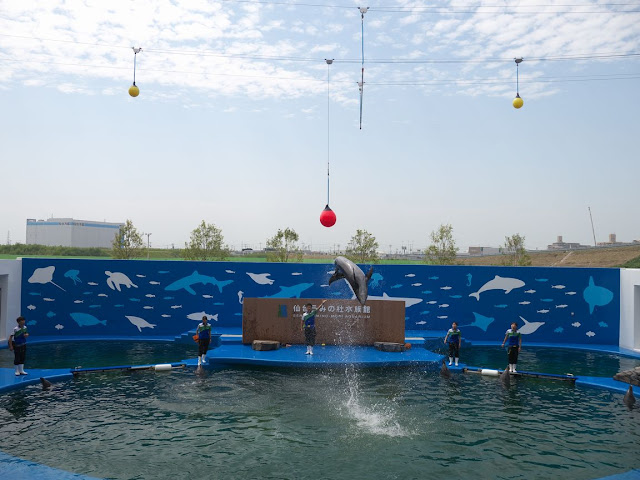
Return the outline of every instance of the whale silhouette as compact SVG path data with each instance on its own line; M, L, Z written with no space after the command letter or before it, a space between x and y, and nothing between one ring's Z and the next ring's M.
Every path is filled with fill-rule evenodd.
M604 306L610 303L613 298L613 292L603 287L595 285L592 275L590 276L588 285L583 292L583 298L589 305L590 314L592 314L596 306Z
M350 286L359 302L364 305L368 296L368 283L373 273L373 267L371 267L366 276L357 265L345 257L339 256L334 261L335 267L336 265L335 271L329 280L329 285L335 281L341 279L345 279Z
M262 297L265 298L300 298L301 294L306 290L310 288L315 284L311 283L302 283L297 285L289 286L280 286L280 292L270 296Z
M92 315L84 313L77 313L73 312L75 313L70 313L70 315L75 322L81 327L88 326L94 326L99 324L106 325L107 321L98 319Z
M202 275L195 271L191 275L182 278L172 283L165 288L166 291L176 291L182 289L193 295L197 294L191 286L198 284L206 285L208 284L217 286L220 293L221 293L224 286L231 284L234 280L220 281L211 276Z
M510 293L512 289L524 287L525 283L523 281L515 278L501 277L497 275L491 280L486 283L476 292L469 294L470 297L474 297L479 301L480 294L486 291L493 290L504 290L506 294Z

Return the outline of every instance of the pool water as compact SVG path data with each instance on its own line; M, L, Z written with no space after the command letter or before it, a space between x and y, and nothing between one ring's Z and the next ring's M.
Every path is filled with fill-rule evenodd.
M87 341L83 342L67 342L55 344L42 344L28 345L25 369L34 368L42 369L73 368L79 366L87 368L126 365L137 365L178 362L185 359L197 357L198 346L194 343L158 342L126 341L108 341L104 342ZM13 368L13 352L4 348L0 353L0 368Z
M604 390L576 387L570 383L517 377L507 389L497 378L459 373L448 379L425 369L313 370L239 368L206 370L200 375L189 369L158 373L149 371L89 374L56 384L50 392L34 386L0 396L0 449L12 455L83 474L120 479L228 478L293 479L426 478L593 479L640 467L640 409L626 409L620 395Z

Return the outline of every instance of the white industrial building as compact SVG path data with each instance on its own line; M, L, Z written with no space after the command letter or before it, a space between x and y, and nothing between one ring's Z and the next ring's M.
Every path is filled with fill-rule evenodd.
M115 237L123 223L113 223L83 220L77 220L70 218L50 218L46 220L27 219L26 230L26 244L34 244L52 246L83 247L97 247L110 248Z

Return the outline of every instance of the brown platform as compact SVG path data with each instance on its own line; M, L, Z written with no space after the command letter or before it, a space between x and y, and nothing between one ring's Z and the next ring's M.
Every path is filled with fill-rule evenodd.
M382 300L368 300L364 307L356 300L339 299L328 300L316 316L316 344L337 345L372 345L376 342L391 342L405 345L405 305L404 301ZM254 340L268 339L285 344L304 344L304 335L301 328L301 319L305 304L310 303L315 306L321 303L322 299L301 299L245 298L243 305L243 344L252 344Z

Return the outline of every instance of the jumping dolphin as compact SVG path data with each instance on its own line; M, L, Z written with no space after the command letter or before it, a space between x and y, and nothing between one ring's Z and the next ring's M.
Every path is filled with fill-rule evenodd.
M344 257L340 256L334 260L335 267L336 265L335 271L329 280L329 285L333 282L340 279L345 279L351 287L359 302L364 305L368 296L368 283L373 273L373 268L372 266L366 276L358 266L350 260Z
M626 406L630 408L633 407L636 402L636 400L634 395L632 386L630 385L628 389L623 398L623 401Z

